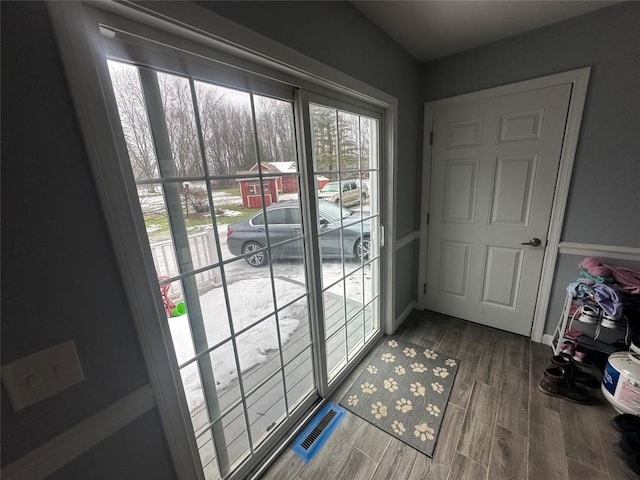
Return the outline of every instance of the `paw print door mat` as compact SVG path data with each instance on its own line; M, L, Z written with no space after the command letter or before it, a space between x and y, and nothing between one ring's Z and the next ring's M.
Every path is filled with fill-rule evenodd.
M361 366L362 372L339 403L343 407L428 456L432 457L460 360L393 337L384 337L371 359Z

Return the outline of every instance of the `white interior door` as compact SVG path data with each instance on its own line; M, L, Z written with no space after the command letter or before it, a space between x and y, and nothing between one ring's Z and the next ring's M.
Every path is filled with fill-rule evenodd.
M432 310L523 335L530 335L564 133L572 85L566 84L517 94L459 103L434 110L430 212L427 263L426 307Z

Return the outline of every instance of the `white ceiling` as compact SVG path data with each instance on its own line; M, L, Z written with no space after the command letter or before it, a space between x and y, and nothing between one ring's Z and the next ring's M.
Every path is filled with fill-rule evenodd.
M461 0L361 1L355 0L351 2L370 19L418 60L427 61L483 45L602 8L620 2L615 0L584 1L580 0L538 0L532 1Z

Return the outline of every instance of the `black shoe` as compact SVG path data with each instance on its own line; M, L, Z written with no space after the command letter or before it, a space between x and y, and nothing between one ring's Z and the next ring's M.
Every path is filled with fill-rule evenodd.
M611 425L618 431L622 433L635 432L640 432L640 416L629 414L621 414L614 417L611 421Z
M566 354L560 354L552 357L551 360L551 367L559 367L565 370L566 374L572 381L580 386L591 388L598 388L600 384L600 380L580 367L572 357Z
M548 395L560 397L573 402L583 404L590 404L595 403L596 399L591 390L578 385L568 376L563 368L559 367L547 368L544 372L544 377L538 386L539 390Z
M640 480L640 453L636 452L635 456L630 460L626 461L622 464L622 468L625 473L629 479L634 480Z
M634 439L625 438L624 435L621 440L613 445L613 449L616 454L623 460L626 462L632 460L636 454L640 451L640 444Z

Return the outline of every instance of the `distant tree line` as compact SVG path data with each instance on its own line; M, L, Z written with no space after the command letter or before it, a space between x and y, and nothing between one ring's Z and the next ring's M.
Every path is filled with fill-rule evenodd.
M254 94L255 127L253 120L250 94L207 83L195 81L195 93L208 171L210 175L223 176L234 175L239 171L249 170L257 161L259 151L261 162L296 162L296 149L293 104L289 102ZM359 116L312 104L311 111L316 171L331 171L360 168L360 158L366 167L369 154L369 124ZM159 178L158 164L137 67L116 62L108 62L124 135L135 179ZM204 174L193 101L188 79L175 75L157 73L176 177L200 176ZM237 185L233 179L218 181L215 185L223 188Z

